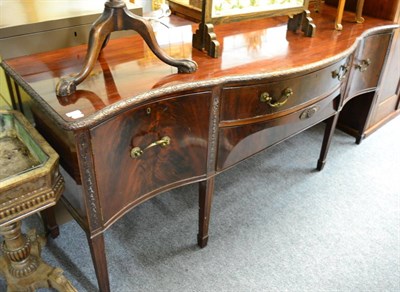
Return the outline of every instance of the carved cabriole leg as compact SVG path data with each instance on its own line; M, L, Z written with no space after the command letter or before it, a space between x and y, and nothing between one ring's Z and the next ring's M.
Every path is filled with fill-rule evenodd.
M215 180L213 176L205 181L199 182L199 226L198 241L198 245L202 248L206 246L208 241L208 231L210 218L211 206L213 196L214 188L214 182Z
M326 125L324 135L323 141L322 145L319 159L317 165L317 170L321 171L324 168L326 161L327 154L330 146L333 135L335 130L339 115L339 113L336 113L335 115L331 117L326 121Z
M76 91L76 86L82 82L89 74L92 70L102 49L107 44L110 34L115 31L128 30L133 30L139 33L156 56L162 61L172 66L177 67L179 73L191 73L197 71L197 63L191 60L186 59L176 60L166 54L157 43L152 27L149 21L130 12L123 1L119 0L111 1L105 3L105 8L99 19L93 24L90 32L88 48L83 67L79 73L75 76L69 77L62 77L56 87L56 93L59 97L71 95Z
M82 68L80 72L74 76L62 77L56 87L56 92L57 96L67 96L73 94L76 90L76 86L82 82L90 73L94 67L101 50L108 40L110 34L113 29L113 10L106 6L104 11L100 18L95 21L91 28L89 36L88 47L84 63Z
M96 177L94 173L94 165L93 161L90 134L89 130L83 130L75 134L76 144L78 152L78 160L84 196L88 230L85 229L95 270L100 291L106 292L110 291L109 282L109 277L107 269L107 263L106 259L104 238L102 232L102 219L100 204L99 202Z
M145 41L148 46L157 57L162 61L170 65L178 68L178 73L191 73L197 71L197 63L191 60L186 59L176 60L165 53L158 44L153 30L150 22L145 19L141 17L137 16L129 11L125 6L123 9L124 12L123 17L123 29L130 29L134 30L140 34Z
M45 244L45 240L37 236L33 230L28 236L21 234L20 221L3 226L0 227L0 234L4 236L4 241L2 245L3 257L0 258L0 269L6 279L8 288L7 289L8 292L19 291L33 291L39 288L53 288L61 292L78 292L65 277L62 270L58 268L54 268L45 263L40 257L41 249Z

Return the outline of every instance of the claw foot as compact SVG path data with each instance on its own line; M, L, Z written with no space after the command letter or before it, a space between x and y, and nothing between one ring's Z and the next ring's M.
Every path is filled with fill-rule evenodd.
M195 61L189 60L182 60L180 61L182 64L178 66L178 73L192 73L196 71L198 67L197 63Z
M56 87L56 95L59 97L63 97L68 96L72 94L76 91L76 87L75 80L73 77L65 77L61 78Z

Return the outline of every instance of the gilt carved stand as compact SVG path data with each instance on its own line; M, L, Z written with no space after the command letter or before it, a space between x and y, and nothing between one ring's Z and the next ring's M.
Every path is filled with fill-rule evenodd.
M58 291L73 292L78 292L65 277L62 270L59 268L52 267L43 261L40 256L41 250L45 243L45 239L36 235L35 231L30 231L27 236L21 233L21 222L19 221L0 227L0 234L5 238L1 248L3 255L0 259L0 270L7 282L8 287L7 291L32 291L39 288L53 288Z
M122 0L111 0L105 3L105 8L102 14L94 23L90 31L87 53L85 59L83 67L80 72L73 76L63 77L57 85L56 90L57 96L67 96L74 93L77 85L81 83L91 72L96 62L101 51L106 45L112 32L124 30L133 30L139 33L152 51L160 60L172 66L177 67L179 73L191 73L197 71L197 63L188 59L183 59L177 60L172 58L163 51L158 44L152 27L150 21L140 16L134 14L130 12Z
M35 231L30 231L28 236L21 233L21 220L31 215L55 205L64 188L64 181L58 169L58 155L36 131L29 123L22 114L16 111L0 111L0 233L5 241L1 244L0 272L4 277L8 286L7 291L33 291L38 288L53 288L59 291L72 292L77 291L65 277L61 269L52 267L45 263L40 257L41 248L44 246L45 240L37 236Z

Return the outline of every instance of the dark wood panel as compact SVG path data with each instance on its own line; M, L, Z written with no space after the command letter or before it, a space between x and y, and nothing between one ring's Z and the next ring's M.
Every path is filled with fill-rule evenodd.
M398 104L399 97L396 93L390 97L384 100L384 101L377 105L375 109L374 108L374 113L371 119L369 125L373 125L377 124L392 114L395 113L397 104Z
M228 168L250 156L291 136L335 114L338 107L339 98L334 94L325 99L297 112L291 114L280 118L272 119L262 122L241 126L221 128L219 131L219 142L217 167L218 171ZM310 117L303 115L309 110L315 108L318 110Z
M382 79L380 83L380 89L378 95L377 102L379 103L392 96L398 93L398 89L400 81L400 37L400 29L397 29L394 34L392 44L386 65L384 71L382 75Z
M198 177L205 176L207 167L208 128L211 97L210 92L181 96L143 106L120 115L97 127L91 131L94 160L101 206L103 206L103 217L105 222L113 219L121 210L125 211L152 195L156 194L158 190L171 184ZM148 145L163 138L167 136L171 139L169 145L165 147L155 146L145 150ZM130 152L133 147L139 147L143 150L143 154L135 159L130 156Z
M320 98L328 95L339 88L341 83L338 78L331 75L334 71L339 72L341 66L350 66L350 57L342 60L326 68L299 77L283 79L273 82L237 87L228 87L223 89L221 101L221 121L237 120L258 117L297 108L311 100ZM261 94L267 94L272 97L271 105L287 100L283 105L274 107L265 102L260 101ZM285 90L290 89L292 93L290 96L285 96Z
M338 124L338 128L351 135L355 137L358 144L362 140L368 117L372 109L373 102L375 94L375 90L361 95L349 100L342 109L340 113Z
M349 81L348 91L345 97L348 99L360 94L368 90L373 90L377 87L383 66L384 66L392 35L390 32L385 34L378 34L367 37L362 43L354 59L352 74Z

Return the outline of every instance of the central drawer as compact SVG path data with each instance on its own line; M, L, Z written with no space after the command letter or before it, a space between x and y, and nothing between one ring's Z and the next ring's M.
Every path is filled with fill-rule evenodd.
M337 111L339 103L339 96L333 94L317 102L285 116L277 118L268 119L260 122L229 127L224 127L219 130L218 156L217 163L217 171L221 171L232 166L237 163L269 147L294 135L334 115Z
M334 64L308 74L291 78L286 78L276 81L253 85L236 87L227 87L222 90L220 122L247 119L278 113L282 111L299 109L302 105L322 97L326 96L339 89L341 82L347 78L347 74L349 67L348 59L345 58Z
M106 224L134 206L156 194L180 184L198 179L206 174L207 165L208 129L211 95L209 91L195 94L183 95L145 105L120 114L112 119L91 130L94 165L97 181L99 198L103 215L103 219Z

